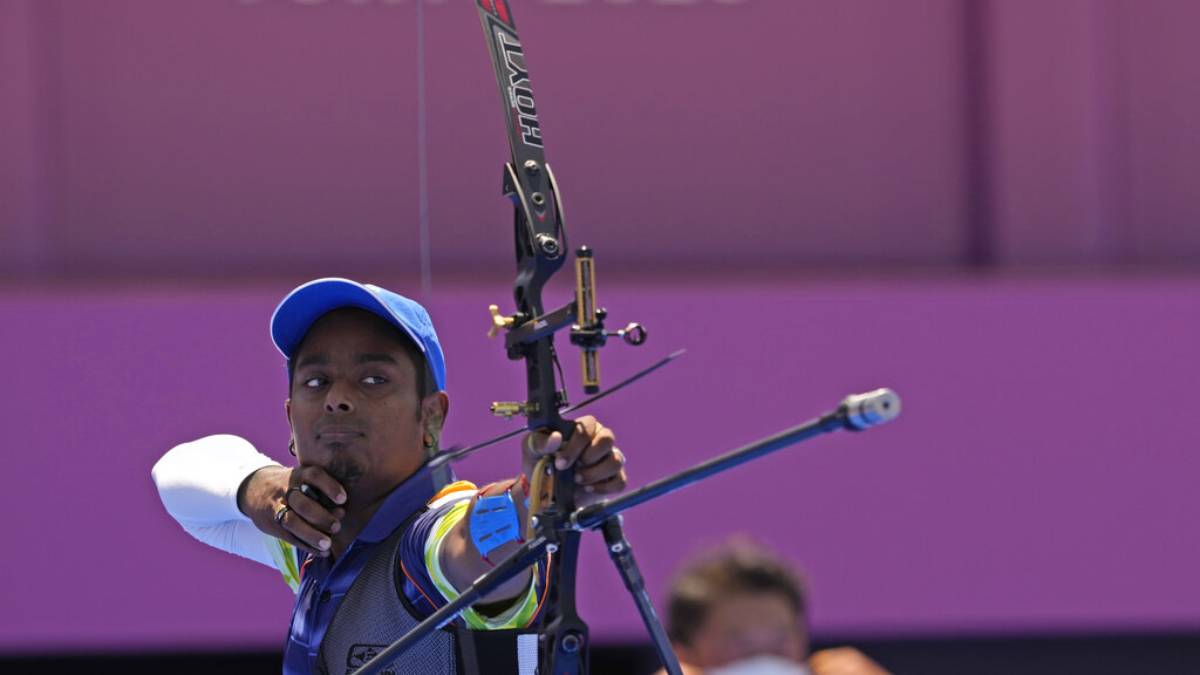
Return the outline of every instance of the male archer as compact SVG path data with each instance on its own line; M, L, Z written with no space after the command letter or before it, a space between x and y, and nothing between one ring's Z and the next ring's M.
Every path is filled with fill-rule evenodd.
M439 452L439 440L449 407L443 352L427 312L418 303L377 286L328 277L307 283L288 293L271 317L271 337L286 361L290 385L285 405L297 467L282 467L237 436L213 435L170 449L151 471L167 511L199 541L277 568L297 593L284 656L285 675L350 673L441 606L519 546L526 521L528 480L538 459L550 455L558 468L575 466L581 505L625 488L624 456L615 446L612 432L590 416L579 418L567 444L559 433L535 432L524 437L521 475L481 487L436 476L427 461ZM532 627L547 591L549 558L487 594L448 629L436 632L400 657L393 672L449 675L481 668L490 673L534 673L538 640Z

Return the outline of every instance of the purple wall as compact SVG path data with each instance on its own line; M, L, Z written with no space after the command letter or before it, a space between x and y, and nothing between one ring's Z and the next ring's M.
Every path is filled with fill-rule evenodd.
M644 320L652 338L641 351L614 347L604 355L610 381L678 347L690 349L679 363L595 409L617 430L637 485L823 412L845 394L890 385L905 397L903 419L873 433L820 438L630 514L628 527L655 596L661 597L670 568L682 557L734 531L748 531L803 564L813 580L815 625L819 632L950 633L990 630L1200 628L1195 486L1197 431L1188 403L1200 372L1193 350L1200 338L1200 285L1193 281L878 281L781 282L771 285L706 284L608 285L600 290L616 317ZM266 321L285 283L233 290L54 290L0 293L0 310L14 318L2 345L20 386L8 397L7 503L19 504L7 533L20 552L7 558L3 605L0 649L276 645L286 622L290 596L276 573L191 541L163 512L149 478L149 465L173 443L214 432L240 433L276 456L284 456L283 370L266 336ZM485 336L485 304L498 298L494 285L442 288L429 304L446 342L452 403L447 440L468 443L508 427L485 412L488 402L517 394L522 375ZM584 547L582 608L601 639L638 636L638 621L596 539ZM473 458L460 472L488 480L516 472L517 450L512 446Z
M943 267L981 260L1010 265L1193 264L1200 249L1200 200L1190 178L1200 172L1200 94L1191 71L1200 54L1187 28L1200 20L1200 6L1187 1L846 1L545 2L519 6L552 160L563 181L568 212L576 229L605 233L607 249L625 271L659 263L667 250L675 268L734 271L748 264L778 268L858 264ZM101 3L1 0L0 139L4 139L0 274L7 277L90 276L262 275L357 270L386 274L420 264L411 243L417 235L416 2L376 0L111 0ZM496 195L503 148L496 94L470 2L428 2L425 20L432 266L441 276L500 260L491 234L501 206Z
M602 298L618 320L643 320L653 333L645 351L610 350L604 368L614 378L683 345L691 352L679 365L597 409L618 428L640 483L819 413L848 392L893 385L906 399L904 421L872 434L824 439L646 508L628 526L655 593L677 559L733 530L746 529L802 563L813 578L817 630L843 634L1200 626L1195 484L1197 436L1185 398L1197 377L1200 146L1197 25L1200 5L1184 0L906 0L539 1L516 8L574 240L599 250ZM276 575L195 544L162 512L147 475L152 462L173 443L216 431L239 433L280 456L284 378L264 327L272 306L289 287L312 276L345 275L419 289L416 0L0 0L0 277L1 345L18 373L7 401L5 460L19 552L5 562L0 649L277 646L289 599ZM486 304L505 301L511 274L507 208L497 193L505 150L493 82L469 1L425 4L432 306L450 355L451 437L466 442L505 426L485 414L487 402L517 393L519 374L482 335ZM590 545L583 608L602 638L633 637L637 623L597 545ZM465 474L488 479L515 470L515 458L501 450L465 465ZM966 274L962 268L1030 272L1024 277ZM673 526L699 511L710 515L707 527Z

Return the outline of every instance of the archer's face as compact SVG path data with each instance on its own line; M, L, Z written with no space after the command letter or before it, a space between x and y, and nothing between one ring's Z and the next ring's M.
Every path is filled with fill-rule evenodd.
M705 668L711 668L762 655L773 655L799 663L807 657L808 646L805 628L790 603L777 593L763 592L741 592L730 594L718 600L711 608L690 646L680 648L680 655L690 664Z
M349 508L378 499L416 471L424 461L423 439L425 419L418 394L416 366L399 341L403 339L391 325L369 311L347 308L328 313L314 323L294 357L296 363L288 411L300 464L320 466L341 482L349 494Z

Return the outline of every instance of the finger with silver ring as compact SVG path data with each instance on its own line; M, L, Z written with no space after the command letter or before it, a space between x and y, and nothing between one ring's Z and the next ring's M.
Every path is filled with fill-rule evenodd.
M303 510L307 508L315 509L325 513L319 505L305 497L300 496L294 498L299 509L286 504L279 507L275 512L275 520L290 538L295 538L294 543L312 551L317 555L324 557L329 554L332 544L331 536L315 528L308 520ZM295 513L299 518L291 518L284 522L287 513Z

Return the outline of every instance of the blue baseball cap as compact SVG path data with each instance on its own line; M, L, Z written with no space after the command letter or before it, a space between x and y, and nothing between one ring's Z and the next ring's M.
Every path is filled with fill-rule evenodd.
M279 304L272 315L270 326L272 340L285 359L290 360L314 322L329 311L345 307L355 307L369 311L384 319L407 334L421 351L439 390L445 390L445 365L443 352L427 311L415 301L380 287L341 278L323 278L308 282L292 290Z

